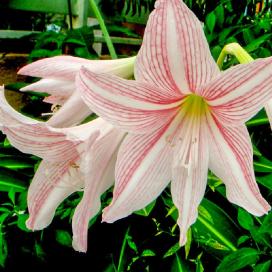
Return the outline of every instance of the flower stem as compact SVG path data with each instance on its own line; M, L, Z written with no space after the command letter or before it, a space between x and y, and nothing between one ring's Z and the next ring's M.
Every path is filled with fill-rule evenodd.
M118 58L113 44L110 37L107 29L103 18L101 13L95 1L96 0L89 0L90 5L98 21L104 37L108 48L112 59L116 59Z
M217 61L217 64L221 70L225 59L227 55L232 55L236 57L240 63L244 63L243 64L252 62L254 59L247 53L245 49L241 47L238 43L231 43L227 45L226 45L221 52Z

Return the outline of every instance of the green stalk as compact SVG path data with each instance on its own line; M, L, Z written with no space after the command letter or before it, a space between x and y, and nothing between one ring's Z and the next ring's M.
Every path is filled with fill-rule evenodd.
M211 233L212 233L224 243L229 249L233 251L237 251L237 248L228 240L220 233L207 221L201 216L199 214L198 219Z
M116 59L118 58L113 44L110 37L107 29L103 18L101 13L95 1L96 0L89 0L90 5L98 21L104 37L112 59Z
M252 62L254 59L247 53L245 49L241 47L238 43L233 43L226 45L222 50L217 61L217 64L221 70L225 59L227 55L232 55L236 57L240 63L244 63L243 64Z
M125 237L124 237L121 249L118 263L117 271L120 272L124 270L121 270L123 265L123 259L127 243L127 238L130 228L131 227L129 227L126 232L125 235Z

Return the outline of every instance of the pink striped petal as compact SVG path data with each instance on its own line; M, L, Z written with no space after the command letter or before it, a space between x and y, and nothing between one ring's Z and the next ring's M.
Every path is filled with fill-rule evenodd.
M198 92L200 87L208 82L214 77L219 74L219 70L211 55L201 24L191 10L180 0L160 0L156 2L156 8L150 16L145 33L143 44L136 61L135 70L136 79L142 81L151 83L169 93L172 96L177 98L180 93L185 94L193 92Z
M253 157L252 146L249 135L245 126L231 127L226 127L221 124L210 116L208 117L209 135L210 162L209 167L225 184L227 192L227 198L232 202L242 207L254 215L261 216L267 213L270 209L269 204L265 201L261 195L254 177L253 162Z
M133 70L134 58L127 58L115 60L89 60L81 58L69 56L58 56L50 58L42 59L27 65L20 69L18 73L22 75L26 75L36 77L65 79L70 81L74 80L77 73L83 65L92 71L103 72L110 72L117 75L132 76L133 74Z
M25 87L20 89L20 91L33 91L38 92L47 93L51 95L63 97L67 98L70 97L73 92L74 92L75 88L73 81L64 80L56 79L45 78L38 81Z
M127 216L133 212L142 209L156 198L164 189L170 181L171 177L171 166L173 151L173 147L169 138L173 134L177 127L179 122L179 115L172 122L172 123L150 134L140 135L128 135L125 139L120 148L118 155L116 169L116 178L112 203L104 211L102 220L110 223Z
M81 189L84 184L78 168L74 167L72 163L68 161L64 161L56 163L49 162L43 160L40 165L33 179L28 191L28 208L30 217L27 222L27 227L32 230L40 230L48 226L51 222L54 216L56 210L60 203L71 194Z
M74 126L80 123L81 122L92 113L88 106L84 103L80 95L76 90L72 95L64 104L47 122L47 124L52 126L55 127L65 127Z
M100 150L92 150L93 146L98 144L94 142L93 131L97 130L101 132L99 143L102 141L109 132L113 130L112 126L108 124L100 118L99 118L90 123L93 125L87 124L73 128L69 128L63 129L70 139L77 138L83 141L82 144L77 147L77 151L73 149L73 156L68 160L64 160L57 162L50 162L43 160L40 165L29 188L28 197L28 202L30 217L28 221L28 227L34 230L46 227L51 221L58 205L67 197L72 193L79 190L87 185L87 179L89 179L89 174L96 175L96 171L91 173L92 167L90 157L97 155L99 154L93 153ZM112 144L117 138L117 131L115 136L113 134ZM103 163L101 160L98 167L103 167ZM105 149L105 151L103 155L107 154Z
M207 182L209 155L207 133L205 123L205 114L197 117L199 118L187 116L186 115L180 127L176 137L174 152L174 158L172 166L172 170L173 176L171 184L171 192L173 201L179 212L178 223L180 230L180 244L181 246L185 245L187 238L187 232L191 225L196 221L198 213L198 207L204 196Z
M144 83L140 83L135 81L122 79L108 74L96 74L91 72L86 69L82 69L77 80L77 86L81 93L84 101L91 109L103 118L119 128L129 131L140 133L144 133L153 131L167 123L176 113L181 102L179 101L170 101L166 95L158 89L150 86Z
M266 105L265 108L270 124L271 130L272 128L272 99L270 99Z
M81 153L82 143L91 136L93 142L99 134L101 126L103 128L104 121L100 119L91 122L80 126L63 129L50 127L47 123L37 121L27 117L14 110L5 99L3 91L0 94L0 120L2 132L7 135L8 138L12 145L23 152L33 154L47 160L53 161L70 160L74 157L75 153Z
M104 135L97 140L90 150L87 150L83 156L81 164L85 164L87 167L83 170L83 174L85 181L85 186L83 198L77 207L74 214L72 224L73 222L73 247L78 251L83 252L87 252L87 244L88 226L89 220L99 212L101 206L100 197L107 189L113 185L114 179L114 169L116 160L116 156L120 143L124 137L124 134L110 126L106 133L104 130Z
M223 122L226 124L236 123L237 124L241 124L245 122L255 115L264 105L268 100L272 98L272 57L270 58L257 60L249 64L243 64L235 66L222 73L222 75L208 85L205 89L203 94L212 108L213 113Z

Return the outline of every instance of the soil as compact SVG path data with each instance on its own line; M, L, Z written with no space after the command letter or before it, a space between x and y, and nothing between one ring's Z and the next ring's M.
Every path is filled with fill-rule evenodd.
M17 75L17 71L23 66L27 64L27 55L21 54L9 54L5 55L3 53L0 59L0 86L5 85L19 81L25 81L26 76L23 76ZM22 105L22 99L24 94L22 93L11 91L6 89L5 92L5 96L13 108L18 109L23 106Z

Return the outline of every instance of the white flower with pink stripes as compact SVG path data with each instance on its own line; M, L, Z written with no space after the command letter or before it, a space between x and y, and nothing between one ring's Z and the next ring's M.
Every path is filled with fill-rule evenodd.
M94 112L117 127L129 132L121 146L118 155L115 175L116 181L111 205L104 210L103 220L107 222L112 222L146 206L158 196L171 181L171 191L174 203L179 210L180 242L182 246L185 242L187 229L196 221L198 207L205 193L208 167L226 184L226 193L229 200L257 216L265 215L271 208L261 195L254 177L252 147L249 135L244 123L257 113L272 96L272 58L260 59L248 64L235 66L224 72L220 72L210 53L200 22L181 0L158 0L148 22L142 47L137 57L135 67L135 80L126 80L113 76L93 73L83 67L77 79L77 86L84 100Z
M87 237L89 220L99 212L101 206L100 199L101 195L114 184L114 167L116 160L117 152L125 134L100 118L82 125L66 128L55 128L51 126L46 122L40 122L27 117L19 113L12 108L5 99L3 86L0 91L0 128L7 136L12 145L23 152L32 154L38 156L43 159L39 166L29 187L27 201L28 205L29 217L27 223L27 227L32 230L40 230L48 226L51 222L57 208L63 200L73 193L82 190L84 191L83 197L77 207L73 216L72 224L73 228L73 246L76 250L86 252L87 250Z
M53 104L61 105L61 108L52 116L48 122L49 125L56 127L66 127L76 125L92 113L91 111L82 100L75 88L75 78L80 69L83 65L91 71L98 72L108 73L123 77L124 78L131 78L133 75L135 57L126 58L114 60L89 60L81 58L69 56L57 56L55 57L42 59L25 66L18 71L18 74L42 78L42 79L21 89L21 91L33 91L47 93L51 96L46 97L44 101Z

